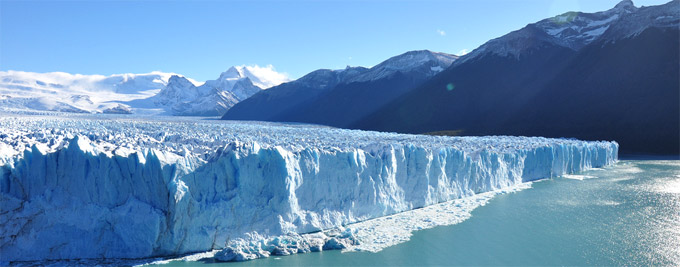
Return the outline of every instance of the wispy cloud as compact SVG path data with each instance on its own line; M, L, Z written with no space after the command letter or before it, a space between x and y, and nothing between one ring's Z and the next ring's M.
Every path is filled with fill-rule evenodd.
M445 36L446 34L446 32L440 29L437 29L437 33L442 36Z
M468 53L469 52L468 49L464 49L460 50L457 54L458 56L462 56Z

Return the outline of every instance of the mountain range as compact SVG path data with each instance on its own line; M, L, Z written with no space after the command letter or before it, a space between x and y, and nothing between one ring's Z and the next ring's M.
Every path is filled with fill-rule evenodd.
M254 120L299 122L321 124L339 127L346 127L360 119L374 112L379 108L407 92L451 65L458 57L453 55L422 50L424 51L411 51L391 58L371 68L355 67L349 67L339 70L318 70L310 73L295 81L271 88L256 94L228 110L222 119L239 120Z
M17 71L0 71L0 110L29 111L52 111L82 113L112 113L154 115L179 115L222 116L225 111L236 103L260 91L287 81L287 76L277 72L270 66L265 67L253 66L234 66L221 74L218 79L204 82L199 82L175 73L154 72L145 74L117 74L109 76L72 74L60 72L40 73Z
M175 115L196 116L218 116L223 115L226 111L237 103L248 98L253 95L268 88L288 80L284 76L272 71L269 75L259 75L254 67L242 66L230 68L221 74L218 79L206 81L203 85L197 86L186 78L181 76L175 75L170 78L165 88L158 93L153 99L154 105L169 108L171 114Z
M594 13L570 12L530 24L523 28L487 42L467 55L459 57L426 51L413 51L387 60L371 69L357 68L336 71L318 70L300 79L256 94L227 111L223 119L259 120L315 123L347 128L408 133L483 135L514 135L581 138L588 140L618 140L623 154L680 154L680 84L678 27L680 19L680 1L676 0L663 5L637 8L628 0L624 0L610 10ZM401 60L412 63L404 68L394 68ZM353 77L376 77L369 79L357 79Z
M574 12L543 20L488 42L469 54L459 59L449 68L417 88L386 105L376 112L349 126L351 128L412 133L451 133L469 135L513 135L559 137L571 137L589 140L615 140L621 143L621 153L664 154L680 154L680 103L679 50L680 1L676 0L663 5L637 8L629 1L623 1L611 10L591 14Z
M122 102L151 97L165 86L172 73L155 72L146 74L118 74L109 76L70 74L61 72L45 73L39 73L16 71L0 71L0 108L7 110L54 111L83 113L98 112L108 112L130 113L130 107Z
M124 74L107 76L9 71L0 72L0 110L42 110L90 113L127 113L161 115L219 116L223 119L313 123L345 128L421 134L456 135L517 135L576 138L590 140L617 140L624 154L680 154L680 29L680 0L675 0L663 5L637 8L630 0L624 0L609 10L594 13L570 12L536 22L485 43L468 54L460 56L425 50L411 51L392 57L373 67L348 67L344 69L319 69L292 81L271 67L243 66L231 67L216 79L201 83L175 73Z

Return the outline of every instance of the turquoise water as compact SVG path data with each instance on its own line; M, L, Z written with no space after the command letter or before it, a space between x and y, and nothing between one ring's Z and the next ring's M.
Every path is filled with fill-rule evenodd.
M191 266L203 264L210 266L280 266L301 265L310 266L385 265L623 265L663 265L680 266L680 161L622 161L616 166L602 170L594 170L583 173L586 177L557 178L534 183L531 189L497 196L486 205L473 211L471 218L459 224L414 232L411 241L387 248L377 253L329 251L280 257L274 257L239 263L215 263L210 260L194 262L172 262L164 266Z

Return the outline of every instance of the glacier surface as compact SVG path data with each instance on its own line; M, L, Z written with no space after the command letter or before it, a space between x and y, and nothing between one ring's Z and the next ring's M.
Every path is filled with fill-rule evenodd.
M259 240L260 244L293 240L306 233L322 232L325 236L308 242L318 249L321 241L337 248L363 243L360 236L347 231L326 236L326 230L448 201L514 187L529 181L578 172L588 168L609 165L617 160L618 144L613 142L502 136L480 137L438 137L337 129L310 125L292 125L253 122L201 121L176 118L137 119L103 115L62 118L50 116L14 116L0 117L0 261L6 262L60 259L138 258L177 255L228 248L218 254L224 258L239 240Z

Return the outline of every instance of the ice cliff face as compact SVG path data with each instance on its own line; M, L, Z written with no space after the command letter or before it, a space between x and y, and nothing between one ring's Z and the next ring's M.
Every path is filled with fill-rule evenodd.
M37 118L33 117L5 117L0 120L0 261L88 258L135 258L178 254L224 248L229 241L253 233L265 236L310 232L417 208L486 191L508 187L524 182L607 165L617 161L618 144L614 142L587 142L574 140L500 136L492 137L434 137L358 131L306 126L225 122L164 121Z

